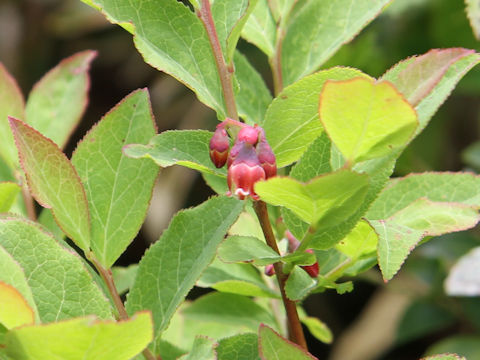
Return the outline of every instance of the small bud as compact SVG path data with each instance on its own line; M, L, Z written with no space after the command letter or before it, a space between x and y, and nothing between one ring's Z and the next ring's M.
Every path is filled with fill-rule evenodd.
M257 153L259 161L261 165L265 172L267 179L276 176L277 172L276 159L274 154L272 150L265 137L264 129L258 126L259 134L259 139L256 148Z
M268 264L267 266L266 264L264 271L265 275L266 275L270 277L274 275L275 274L275 270L273 264Z
M319 266L318 262L313 263L315 264L303 266L301 267L313 278L317 278L319 273ZM312 249L307 249L306 252L313 254L315 254L314 253Z
M210 152L209 150L211 160L216 167L219 168L223 167L227 161L229 149L230 145L228 135L226 131L223 127L217 127L215 132L210 141L210 146L209 144Z
M288 240L288 248L289 252L293 253L298 247L300 245L300 241L287 229L284 234L285 236Z
M228 168L227 179L228 186L231 192L241 200L242 200L249 196L258 201L259 197L254 193L254 184L258 181L265 179L265 173L258 160L255 150L252 145L242 142L242 146Z
M249 126L244 126L239 132L237 136L237 141L243 141L252 145L256 144L258 140L258 132L256 128Z

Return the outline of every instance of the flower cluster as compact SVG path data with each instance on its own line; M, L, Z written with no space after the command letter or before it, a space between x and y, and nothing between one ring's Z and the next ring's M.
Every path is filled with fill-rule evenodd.
M267 179L276 175L277 170L275 157L271 148L266 139L264 129L258 126L250 126L231 119L227 119L218 125L214 134L210 141L210 158L216 167L220 168L227 164L228 171L227 176L227 180L230 193L235 195L242 200L250 196L254 201L260 198L254 193L254 184L258 181ZM240 130L231 149L228 135L225 128L227 125L240 127Z

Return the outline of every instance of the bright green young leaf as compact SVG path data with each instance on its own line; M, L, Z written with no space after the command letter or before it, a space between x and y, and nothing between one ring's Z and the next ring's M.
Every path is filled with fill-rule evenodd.
M12 170L18 166L18 158L13 136L9 128L8 115L25 121L25 105L23 96L15 80L8 72L4 66L0 62L0 160L3 160Z
M257 268L250 264L227 264L219 260L215 259L211 265L204 271L201 277L196 284L198 287L211 288L221 292L247 296L279 298L278 294L266 285Z
M110 305L105 297L92 279L80 257L72 251L66 249L62 246L39 226L26 220L12 217L2 217L0 221L0 244L15 260L23 270L38 310L39 317L42 322L49 322L79 316L94 314L102 318L108 318L112 317Z
M314 71L334 54L344 43L348 42L365 26L380 13L384 6L388 4L391 0L338 0L334 1L310 0L292 18L286 30L286 35L282 47L282 71L284 86L291 84Z
M285 291L288 298L294 301L300 300L306 297L309 293L312 290L316 287L317 281L311 277L307 272L298 266L295 266L291 272L286 282L285 287Z
M409 254L424 236L436 236L448 233L469 229L476 225L480 218L478 212L475 207L470 206L458 203L438 202L434 202L424 198L420 198L385 220L369 220L370 224L374 227L379 237L378 242L378 261L383 277L386 281L390 280L397 272Z
M353 163L388 155L394 149L404 146L410 139L418 124L415 111L389 82L378 82L362 78L357 78L341 82L327 81L320 96L319 113L321 121L331 140L349 162Z
M238 82L239 88L236 93L236 99L240 116L246 119L246 122L252 124L258 124L263 122L267 108L272 101L272 97L265 83L260 75L250 63L246 57L237 51L234 56L235 66L235 77Z
M226 177L226 170L223 168L217 169L212 162L209 155L209 142L214 133L202 130L184 130L182 131L165 131L155 136L148 145L133 144L125 147L124 151L127 156L134 158L140 158L144 157L153 159L160 167L168 167L176 164L209 173Z
M480 177L471 173L431 172L420 174L412 174L402 178L391 179L382 191L369 210L366 217L373 220L382 219L387 219L419 198L426 198L435 202L453 202L480 207Z
M84 251L88 251L90 244L90 217L84 188L76 171L66 156L62 152L55 143L21 121L13 118L9 118L11 127L15 138L19 153L21 165L26 175L29 188L36 200L44 207L51 208L56 220L64 232Z
M193 320L206 322L211 321L220 323L224 323L241 327L246 327L250 330L255 331L258 327L258 323L264 323L276 328L274 316L263 307L255 303L251 298L243 296L232 294L214 292L203 296L195 301L187 308L182 312L185 317Z
M152 330L153 326L151 316L147 311L136 314L130 319L119 322L111 321L99 321L93 316L34 326L26 326L10 331L6 337L6 344L7 354L18 360L49 360L53 359L76 360L98 360L102 359L129 360L144 349L152 339Z
M244 39L258 47L261 50L270 58L274 53L276 33L276 23L270 11L268 0L258 0L258 1L253 11L242 30L241 35Z
M126 29L134 34L134 40L136 47L148 64L171 75L193 90L201 101L216 111L219 119L225 118L225 107L220 82L211 47L206 31L201 21L187 6L175 0L148 0L142 1L142 6L128 0L94 0L94 4L98 5L109 21L122 25L132 24Z
M423 360L467 360L465 357L454 354L446 353L448 354L442 354L430 356L420 359Z
M155 180L158 173L158 167L148 159L131 159L122 154L122 149L125 144L136 143L146 143L155 135L156 131L147 89L136 91L125 98L104 117L97 125L92 128L78 145L72 157L72 162L84 185L90 209L91 231L92 236L91 247L96 257L103 266L109 268L125 250L138 232L144 220L149 204Z
M180 212L175 216L167 229L156 243L149 248L140 262L137 277L127 299L126 307L129 314L142 309L150 309L153 315L156 336L165 330L174 312L205 269L213 259L217 248L229 228L234 222L242 210L244 205L241 201L226 197L216 197L208 200L198 207Z
M317 177L307 183L302 183L287 177L276 177L255 184L255 192L265 201L273 205L280 205L288 208L305 221L315 227L326 227L334 225L348 218L359 208L365 197L369 184L369 177L365 174L361 174L348 170L342 170Z
M135 280L138 269L138 264L133 264L125 267L116 266L112 268L112 272L114 279L115 284L118 292L120 294L127 292L132 286Z
M216 353L215 349L217 345L214 340L208 338L203 336L197 336L195 339L190 353L183 356L178 359L181 360L217 360Z
M465 49L445 49L441 50L431 50L425 54L420 56L407 59L397 64L382 76L382 80L387 80L393 83L401 92L406 91L405 97L410 100L410 96L417 94L416 98L421 100L414 106L418 116L419 126L414 134L417 135L424 129L433 115L449 95L461 78L474 66L480 62L480 55L469 50Z
M261 324L259 330L259 349L261 360L276 360L280 359L299 360L316 360L316 358L295 344L284 338L267 326Z
M22 295L15 287L0 281L0 323L8 329L24 325L28 325L34 323L35 317L34 311Z
M336 249L349 257L353 261L354 261L363 257L371 255L376 252L378 240L378 236L368 222L361 220L349 234L336 245Z
M346 80L361 77L370 78L359 70L348 68L337 67L327 70L321 71L305 78L286 88L275 98L268 109L262 126L265 130L268 141L276 156L277 166L281 168L294 162L299 159L309 146L322 132L322 126L319 120L318 108L319 104L319 97L326 80Z
M88 50L83 52L78 53L62 61L42 78L34 87L29 95L26 105L26 122L45 136L49 138L61 148L64 148L70 136L75 129L81 118L87 105L90 82L88 73L91 62L96 55L95 51Z
M33 311L35 318L35 322L39 322L38 310L34 301L33 298L32 292L28 283L24 272L22 268L16 260L0 245L0 262L2 265L2 269L0 272L0 282L10 285L16 289L20 293L22 297L26 301L28 305Z
M297 306L297 310L300 319L302 323L307 327L309 331L315 338L324 343L328 344L332 343L333 339L333 335L331 331L326 324L319 319L315 317L308 316L305 312L301 306Z
M246 208L247 211L242 212L236 221L229 230L228 235L234 235L252 237L265 241L264 235L262 229L256 216L252 208Z
M21 188L18 184L11 182L0 182L0 213L9 211L10 208L14 202L17 196L21 189Z
M477 39L480 39L480 5L477 1L471 0L465 0L466 6L466 11L474 34Z
M256 5L258 0L225 0L221 1L214 1L211 7L212 15L217 33L226 62L229 63L233 60L233 57L242 29Z
M247 333L243 334L237 335L230 337L221 339L217 348L217 360L260 360L258 352L258 338L256 334L252 333Z

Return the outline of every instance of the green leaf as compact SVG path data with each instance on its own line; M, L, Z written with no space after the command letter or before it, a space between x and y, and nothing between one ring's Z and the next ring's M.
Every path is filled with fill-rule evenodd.
M200 19L183 4L174 0L165 0L160 2L156 0L143 1L141 6L128 0L93 0L98 5L109 21L121 25L132 24L126 29L134 34L135 46L148 64L171 75L183 83L197 94L199 100L216 111L219 119L225 118L225 107L220 82L211 47L206 31Z
M0 281L0 323L8 329L11 329L19 326L32 324L35 319L35 313L23 296L15 287Z
M480 218L478 212L474 207L458 203L435 202L422 198L413 202L387 219L383 220L369 220L370 224L374 227L379 237L378 244L378 261L383 277L386 281L390 280L398 271L408 255L424 236L436 236L452 232L464 230L468 229L476 225Z
M254 67L249 62L246 57L237 51L234 58L235 64L235 77L238 82L239 88L236 94L236 99L240 116L246 119L246 122L252 124L260 124L264 119L267 108L272 101L272 97L265 83L260 75Z
M480 207L480 177L471 173L430 172L421 174L413 174L400 178L391 179L382 191L367 213L367 218L373 220L382 219L386 219L407 206L419 198L426 198L435 202L453 202Z
M468 360L465 358L455 354L438 354L440 355L435 355L420 359L423 360Z
M295 344L285 339L269 327L262 324L259 329L259 349L261 360L276 360L280 359L299 360L316 360L316 358Z
M39 317L37 307L33 299L32 291L28 283L24 272L22 268L16 260L0 245L0 262L2 265L2 271L0 271L0 282L10 285L16 289L20 293L22 297L26 301L28 305L33 311L35 319L35 322L39 322Z
M243 27L254 9L258 0L224 0L222 1L214 1L211 7L212 16L214 20L217 33L226 62L229 63L233 60L234 53Z
M217 349L217 360L260 360L258 352L258 338L256 334L250 333L246 333L226 338L220 340Z
M331 2L320 0L310 0L307 4L303 5L297 13L295 13L288 25L282 47L282 72L284 85L286 86L311 73L332 56L343 44L348 42L364 27L388 4L391 0L338 0Z
M382 76L382 80L387 80L391 82L402 92L406 92L406 98L410 100L410 96L417 94L414 98L421 99L415 107L418 116L419 126L416 131L415 135L418 135L425 127L433 115L449 95L461 78L474 66L480 62L480 55L470 50L462 49L444 49L440 50L431 50L426 54L409 58L397 64Z
M122 148L125 144L134 143L147 143L156 133L147 90L138 90L125 98L115 107L95 126L88 133L78 145L72 157L72 161L84 185L90 207L92 240L91 247L96 257L103 266L109 268L125 250L139 231L147 212L154 184L159 168L148 159L137 160L126 157L122 152Z
M461 257L458 260L451 269L444 284L445 292L451 296L476 296L480 295L480 279L478 278L476 269L480 266L480 247L475 247L466 254Z
M181 131L165 131L155 136L148 145L133 144L125 147L124 151L127 156L134 158L150 158L156 162L160 167L167 167L175 164L216 175L226 177L226 172L225 168L217 169L212 162L209 155L209 142L214 133L202 130L185 130Z
M18 184L11 182L0 182L0 212L7 212L13 204L17 196L21 189L21 188Z
M465 0L467 16L469 20L474 34L478 41L479 38L480 40L480 24L479 26L480 18L480 4L477 2L473 0Z
M138 313L131 318L120 322L110 321L99 321L93 316L68 320L49 324L33 326L26 326L10 331L6 337L6 344L7 354L19 360L49 360L55 358L69 360L82 360L105 359L128 360L143 350L152 339L152 325L151 315L147 312Z
M186 353L186 351L184 351L176 346L164 340L160 339L158 339L156 348L158 349L157 352L161 357L162 360L175 360Z
M215 292L203 296L195 301L187 308L183 311L183 315L187 318L192 320L205 322L209 321L234 325L240 327L245 327L254 332L257 328L259 323L264 323L269 325L275 327L275 320L271 313L261 306L255 303L251 298L239 295Z
M8 116L10 116L24 120L25 119L24 100L23 96L14 78L10 75L5 67L0 62L0 160L3 160L11 169L15 169L18 165L18 158L13 136L10 130L8 122Z
M0 244L15 260L23 270L38 310L41 322L49 322L79 316L94 314L102 318L110 318L112 315L110 306L107 300L95 283L78 255L62 246L39 226L26 220L12 217L1 217L0 222ZM3 267L1 272L9 270Z
M49 138L61 148L64 148L71 135L75 129L81 118L87 105L90 82L88 73L91 62L96 55L95 51L88 50L76 54L63 60L54 68L45 75L34 87L29 95L26 106L26 122L45 136Z
M310 291L314 289L317 285L317 281L309 276L307 272L298 266L295 266L291 272L286 282L285 287L285 291L288 298L294 301L297 301L302 299L308 295Z
M281 21L285 22L285 20L289 15L295 5L301 6L305 4L306 3L297 2L297 0L274 0L269 2L273 15L277 22Z
M415 111L390 83L386 82L377 83L373 80L361 78L339 82L327 81L320 96L319 112L322 123L331 140L340 151L347 161L354 163L387 155L394 149L403 147L410 139L418 124Z
M22 167L26 175L29 188L33 196L44 207L51 208L56 221L65 233L84 251L88 251L90 244L90 217L84 188L77 173L69 160L62 152L57 145L34 129L17 119L9 118L11 127L16 141Z
M37 219L37 222L42 225L48 230L58 239L64 239L65 235L56 222L50 209L44 208L40 213L40 214Z
M358 259L369 256L376 252L378 240L378 236L368 222L361 220L355 227L345 238L336 245L336 249L348 256L351 261L355 261Z
M427 355L442 353L449 353L449 356L457 356L452 358L455 360L476 359L480 358L480 349L478 346L478 342L480 341L480 337L475 335L455 335L442 340L427 349L426 354ZM431 359L427 358L429 360L433 360ZM440 358L442 360L446 360L444 359Z
M268 263L263 263L262 261L258 262L259 266L278 261L282 257L273 250L264 242L254 237L246 236L228 236L221 244L218 250L218 255L223 262L251 262L255 260L264 260Z
M112 269L112 273L114 278L114 282L116 286L118 293L122 294L128 291L132 286L136 277L138 269L138 264L133 264L126 267L114 266Z
M369 186L369 179L367 175L358 173L348 170L342 170L320 176L307 183L302 183L287 177L276 177L255 184L255 192L265 201L273 205L285 206L314 227L325 227L334 225L346 219L354 213L361 205Z
M181 360L216 360L216 353L215 349L217 345L214 340L208 338L203 336L197 336L195 339L190 353L183 356L178 359Z
M145 254L139 264L138 275L127 299L126 307L129 314L142 309L150 309L153 315L156 336L165 330L174 312L205 269L213 259L217 248L228 229L234 222L242 210L244 203L233 198L217 197L212 198L196 208L182 211L176 215L161 237Z
M333 335L331 331L326 324L319 319L315 317L308 316L305 312L301 306L297 306L297 310L300 319L303 324L307 327L309 331L315 338L324 343L328 344L332 343L333 339Z
M415 301L406 310L398 325L396 332L396 339L398 344L403 344L423 337L429 334L438 332L446 328L455 323L455 317L448 311L437 305L419 301Z
M322 71L305 78L286 88L275 98L268 109L262 126L265 130L267 139L276 156L277 166L281 168L294 162L299 159L309 146L322 132L322 126L319 120L318 108L319 104L319 97L326 80L345 80L361 77L370 78L359 70L348 68L338 67Z
M258 47L261 50L270 58L274 53L276 33L276 24L269 8L268 0L258 0L257 4L242 30L241 35L244 39Z
M227 264L216 259L203 273L201 277L195 285L206 288L209 287L221 292L249 296L279 298L278 294L266 285L257 268L249 264Z

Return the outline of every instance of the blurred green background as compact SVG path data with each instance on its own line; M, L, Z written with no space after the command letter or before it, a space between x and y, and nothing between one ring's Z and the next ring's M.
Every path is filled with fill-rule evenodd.
M415 250L398 276L387 285L383 283L377 269L373 269L356 282L353 293L340 296L332 292L314 295L306 300L305 307L310 314L320 317L330 326L335 336L334 344L327 346L308 336L312 353L321 359L342 360L396 359L401 360L418 359L428 352L457 352L472 360L480 359L480 301L478 297L447 296L444 286L445 279L458 259L480 244L479 231L475 230L434 239ZM1 0L0 5L0 60L18 81L23 93L27 94L39 78L62 59L78 51L89 49L98 50L98 56L92 64L90 102L83 121L72 138L66 151L70 155L77 142L94 123L126 95L137 88L149 87L154 113L160 131L171 129L213 128L216 122L214 113L196 100L192 92L172 78L146 65L135 49L130 35L118 27L110 25L101 15L77 0ZM416 54L422 54L433 48L464 47L478 50L480 43L474 36L466 18L464 0L397 0L351 43L343 47L323 68L338 65L356 67L376 78L400 60ZM397 164L395 176L402 176L412 172L434 171L480 171L480 129L479 125L480 93L480 66L468 73L435 116L426 130L411 145ZM151 208L145 224L136 240L118 262L120 266L138 262L149 243L154 242L178 209L200 203L213 193L195 171L179 167L162 170L155 189ZM266 57L249 43L240 41L240 49L262 73L268 84L272 84ZM473 262L472 271L480 277L480 266Z

